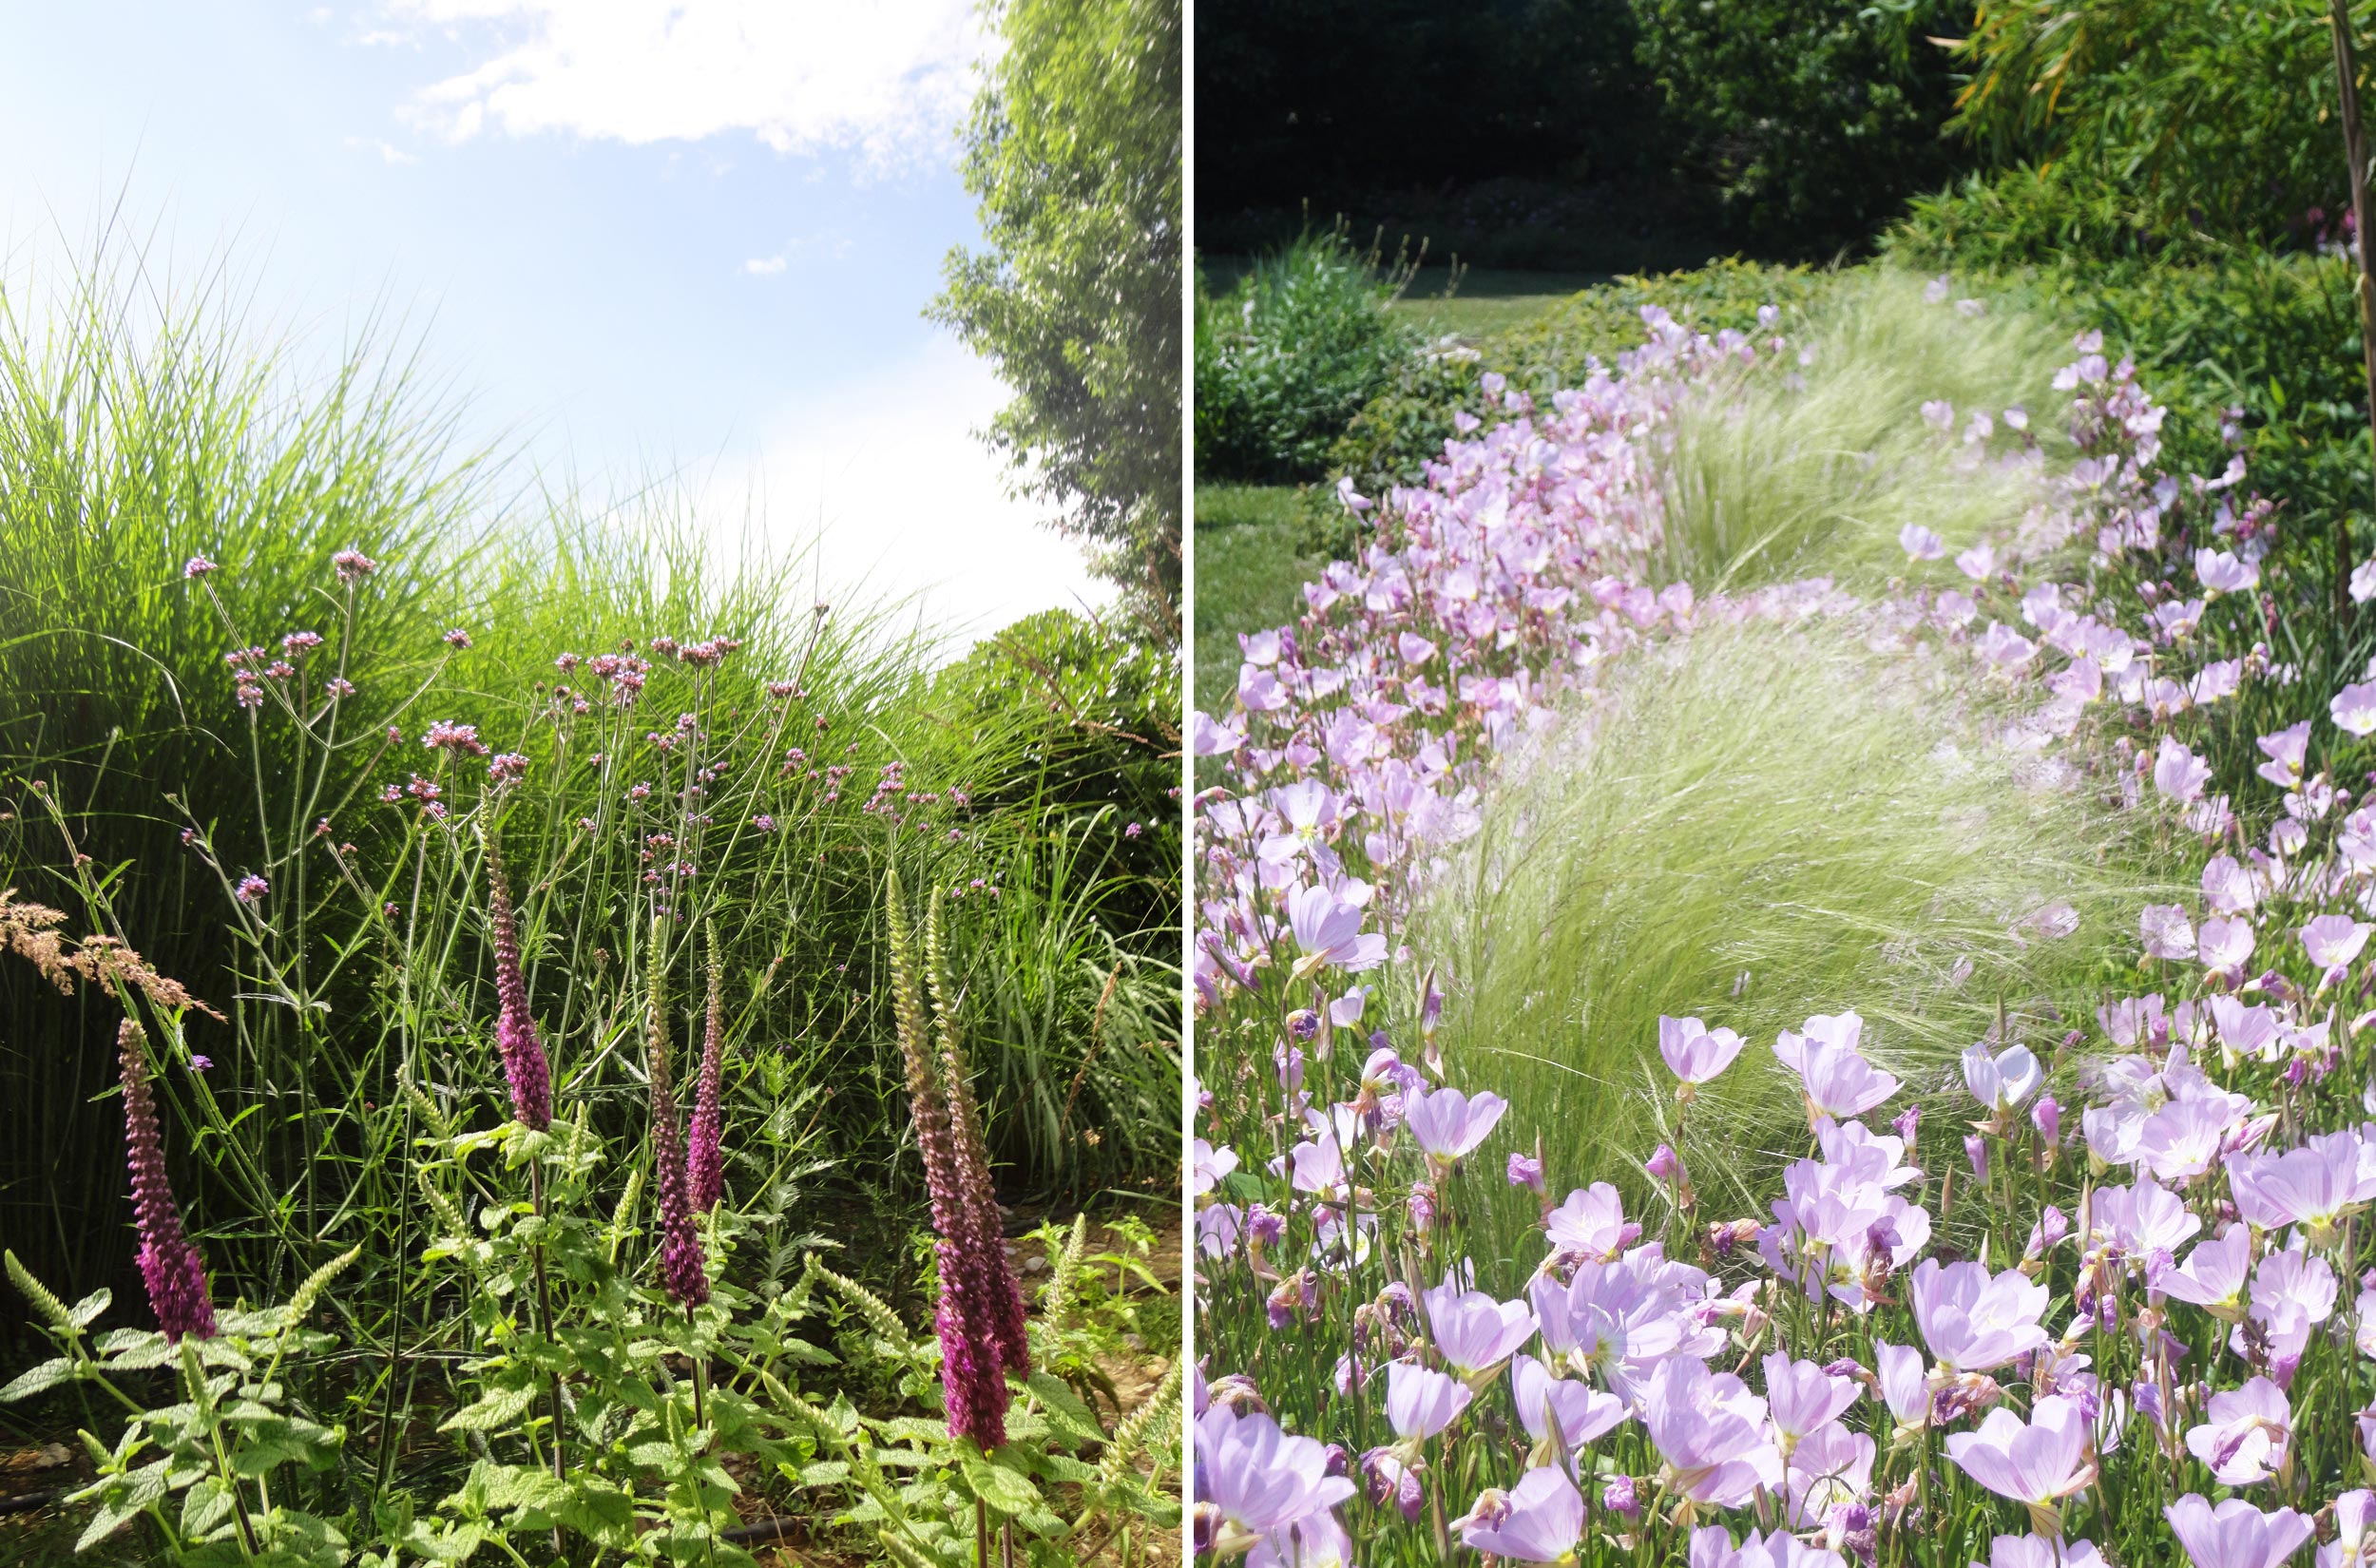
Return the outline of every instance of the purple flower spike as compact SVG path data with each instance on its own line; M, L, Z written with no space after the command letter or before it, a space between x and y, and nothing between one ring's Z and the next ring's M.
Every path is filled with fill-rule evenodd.
M706 1213L718 1203L722 1193L722 1162L719 1099L722 1051L722 1003L720 967L713 932L711 942L704 1046L698 1082L687 1159L687 1182L690 1204L695 1213Z
M496 1033L497 1048L504 1064L515 1118L531 1130L546 1129L551 1119L550 1069L530 1012L522 970L516 914L494 835L486 837L490 918L496 960L496 981L500 1011Z
M654 1161L661 1225L661 1280L671 1299L689 1307L707 1303L710 1292L703 1253L687 1192L684 1141L674 1087L657 941L650 999L651 1012L647 1048Z
M120 1026L119 1037L130 1176L141 1244L139 1262L152 1308L168 1342L177 1342L186 1335L208 1339L218 1332L201 1259L186 1236L166 1176L157 1116L148 1081L142 1029L128 1018Z

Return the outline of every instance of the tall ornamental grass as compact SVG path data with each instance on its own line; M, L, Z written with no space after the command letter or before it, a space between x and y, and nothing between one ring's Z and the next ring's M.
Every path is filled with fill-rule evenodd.
M971 856L965 923L1009 893L1063 902L1077 948L1026 1078L1043 1100L1081 1083L1065 1142L1017 1138L1001 1150L1019 1191L1084 1193L1163 1161L1137 1125L1093 1144L1107 1114L1136 1116L1176 1044L1164 1013L1160 934L1141 931L1104 863L1125 824L1071 822L1040 784L1053 758L1044 705L1019 698L1007 712L936 696L933 646L893 608L822 604L799 558L725 562L664 492L607 515L456 439L450 406L410 357L365 334L322 365L305 345L266 340L216 292L157 298L103 263L41 315L0 321L0 886L67 907L71 854L88 855L123 940L224 1016L199 1021L192 1054L223 1065L160 1083L196 1227L220 1232L222 1267L262 1291L301 1279L340 1225L401 1227L409 1200L386 1169L402 1133L390 1122L403 1028L369 956L398 928L327 912L365 889L420 925L407 975L454 1003L487 983L473 904L425 867L400 875L457 760L529 756L510 810L524 914L533 930L556 898L618 924L657 869L681 867L718 915L727 971L764 978L746 1023L815 1095L818 1150L891 1152L897 1089L873 889L909 791L944 815L942 852ZM0 1225L38 1274L77 1292L125 1278L123 1186L111 1168L115 1022L15 966L0 976ZM1128 1049L1091 1051L1085 1030L1107 975L1120 975ZM579 976L631 971L639 947L614 932L560 958ZM1051 830L1081 839L1080 874L1065 885L1035 846ZM702 850L647 802L673 776ZM565 1036L598 1026L584 990L569 991ZM703 731L699 779L675 736L687 717ZM251 874L272 889L268 903L224 899ZM686 647L732 652L688 663Z
M1904 567L1900 535L1909 525L1926 527L1957 552L1991 532L2010 533L2039 498L2037 457L2069 458L2069 444L2051 414L2058 401L2049 383L2066 355L2064 338L2036 315L1977 300L1948 301L1945 284L1885 267L1837 274L1828 280L1792 331L1793 366L1782 375L1759 374L1741 386L1723 381L1682 402L1659 456L1666 492L1666 573L1705 592L1826 574L1861 587L1877 587Z
M1412 938L1456 977L1436 1036L1449 1056L1479 1062L1561 1148L1617 1162L1672 1133L1654 1043L1660 1015L1694 1015L1761 1041L1851 995L1867 1019L1866 1051L1911 1081L1932 1080L2003 1011L2016 1027L2043 1030L2082 1001L2124 945L2144 883L2118 829L2090 799L2050 777L2023 780L1990 750L1990 704L1961 692L1941 660L1893 660L1867 646L1869 626L1822 621L1713 626L1637 655L1498 779L1458 869L1429 889ZM1800 1103L1776 1080L1743 1075L1711 1095L1683 1150L1705 1189L1745 1201L1750 1176L1805 1138Z

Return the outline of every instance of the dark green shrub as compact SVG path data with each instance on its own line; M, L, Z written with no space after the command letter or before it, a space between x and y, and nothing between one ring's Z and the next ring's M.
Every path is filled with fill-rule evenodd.
M1196 334L1196 457L1199 478L1274 483L1316 478L1322 471L1330 445L1355 411L1410 359L1417 346L1417 334L1387 313L1399 280L1382 276L1377 257L1355 254L1339 230L1316 236L1307 233L1282 251L1261 260L1224 296L1214 299L1199 279Z
M2116 216L2114 223L2053 221L2033 237L2045 243L2118 241L2133 224L2164 240L2197 234L2229 240L2292 245L2313 238L2347 202L2328 0L1982 0L1957 55L1970 78L1950 127L2002 166L2021 162L2061 166L2051 178L2012 181L2011 206L2028 232L2039 211ZM2376 6L2357 0L2351 8L2365 54ZM2021 258L2047 262L2061 251L2038 249Z

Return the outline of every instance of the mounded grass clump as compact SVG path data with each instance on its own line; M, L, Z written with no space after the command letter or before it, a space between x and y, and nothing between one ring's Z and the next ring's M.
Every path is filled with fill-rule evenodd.
M2092 1005L2133 939L2134 909L2150 889L2118 847L2109 815L2071 790L2021 781L1979 734L1985 717L1963 697L1969 676L1934 657L1880 655L1849 621L1712 626L1641 653L1528 756L1516 760L1487 798L1484 830L1420 914L1419 947L1441 955L1456 980L1438 1038L1462 1080L1509 1098L1521 1143L1539 1126L1554 1188L1645 1157L1674 1131L1674 1084L1657 1051L1659 1015L1695 1016L1741 1032L1749 1046L1690 1111L1681 1149L1705 1204L1732 1214L1771 1184L1766 1162L1805 1153L1808 1136L1796 1080L1771 1055L1775 1035L1814 1014L1861 1013L1867 1054L1926 1093L2004 1008L2015 1037L2051 1051L2073 1006ZM2030 921L2059 905L2073 929L2050 940Z
M1978 314L1926 298L1924 279L1894 268L1868 268L1836 275L1786 332L1800 348L1797 367L1784 375L1766 368L1738 382L1722 382L1679 409L1664 454L1670 573L1708 591L1822 574L1868 589L1905 570L1899 532L1908 523L1929 526L1954 550L2017 526L2037 497L2038 462L2068 454L2051 378L2072 356L2068 335L2039 317L1994 302ZM2025 409L2043 451L2024 456L2002 414L2015 405ZM1967 445L1963 436L1974 411L1986 413L1996 430L1987 441ZM1925 403L1950 404L1952 426L1944 433L1920 416Z

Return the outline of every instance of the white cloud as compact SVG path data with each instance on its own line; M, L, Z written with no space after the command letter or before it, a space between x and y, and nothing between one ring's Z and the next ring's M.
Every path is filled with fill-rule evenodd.
M1043 509L1005 495L1003 464L973 435L1010 396L987 367L948 339L935 339L914 355L782 408L766 423L754 453L718 474L706 493L715 507L739 514L745 496L766 523L767 542L780 550L814 542L816 567L830 594L881 599L917 596L927 620L960 641L988 633L1036 609L1104 605L1113 590L1088 573L1078 546L1040 525ZM734 530L720 517L721 541Z
M375 151L384 163L393 166L410 165L418 162L416 156L384 140L354 137L349 137L346 143L351 149Z
M984 50L984 34L970 0L390 0L393 17L442 30L484 62L420 90L407 114L427 127L456 142L491 130L517 136L552 132L640 144L747 132L779 153L852 150L878 168L948 154L948 131L964 114L974 86L969 67Z
M779 253L771 257L747 258L742 264L741 270L748 275L758 277L770 277L782 273L789 263L786 255Z

